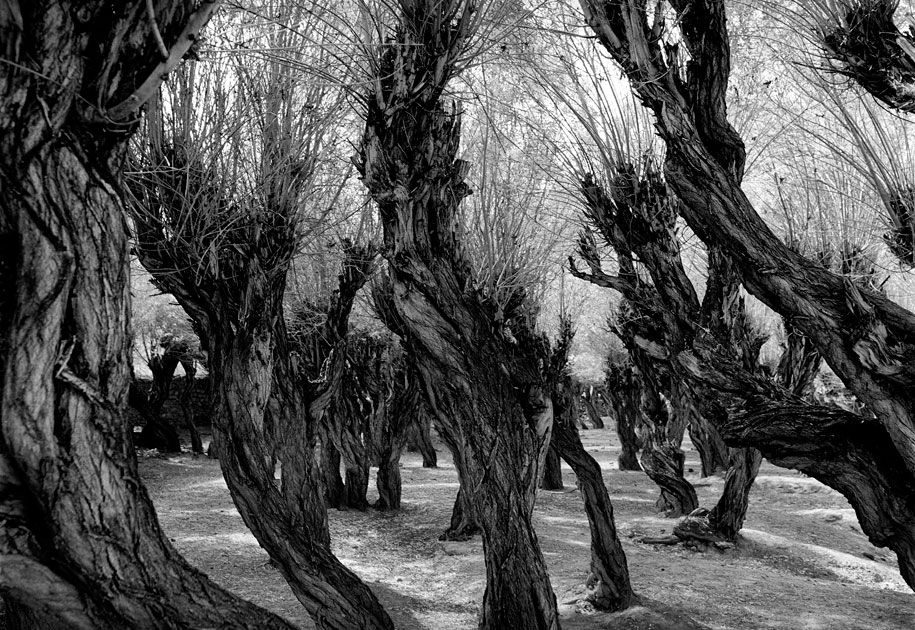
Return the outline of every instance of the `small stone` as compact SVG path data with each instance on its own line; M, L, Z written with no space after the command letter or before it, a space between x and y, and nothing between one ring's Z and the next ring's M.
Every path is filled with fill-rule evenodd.
M718 541L713 543L716 548L720 550L724 550L731 549L735 547L734 543L725 541Z

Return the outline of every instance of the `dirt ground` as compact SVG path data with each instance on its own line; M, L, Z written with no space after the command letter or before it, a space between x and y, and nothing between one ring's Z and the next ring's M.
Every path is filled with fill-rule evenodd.
M620 448L613 430L582 431L585 445L603 467L632 577L641 605L619 614L597 614L578 604L588 572L590 540L586 518L571 469L563 467L566 490L539 494L534 523L549 566L565 629L608 628L623 630L688 630L692 628L727 629L892 630L915 629L915 594L901 581L892 552L871 546L861 532L851 507L840 494L801 474L764 463L752 493L743 536L734 549L698 551L681 546L652 546L637 541L642 536L670 533L675 521L657 516L654 505L658 490L642 472L620 472L615 463ZM439 469L423 469L418 453L405 453L402 463L404 509L397 513L330 511L334 553L372 587L400 629L456 630L474 628L486 581L480 537L468 542L439 542L438 536L448 522L458 482L448 451L439 447ZM140 470L156 505L163 528L186 558L226 587L308 629L312 624L235 510L216 461L189 455L163 457L147 451L140 456ZM722 478L700 479L697 453L689 449L686 463L702 504L711 508L723 486Z

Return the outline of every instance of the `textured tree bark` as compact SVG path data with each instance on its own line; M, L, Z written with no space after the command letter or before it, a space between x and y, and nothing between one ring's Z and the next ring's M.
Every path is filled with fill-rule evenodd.
M540 486L541 489L554 491L563 489L563 483L560 456L556 444L556 437L554 433L551 439L544 465L543 476Z
M692 229L707 243L718 243L736 263L746 288L805 334L844 383L876 418L864 423L883 440L883 461L875 460L874 442L865 447L842 439L829 447L809 444L798 432L798 426L826 413L812 405L803 419L772 412L786 409L779 392L764 391L768 418L772 426L746 446L757 446L771 462L770 451L780 452L779 463L804 470L816 470L816 477L843 493L856 509L862 528L875 544L890 546L897 554L903 576L915 589L915 565L912 554L913 519L910 507L900 512L900 504L876 498L906 496L903 487L915 487L915 404L910 393L915 387L912 349L915 344L915 315L880 294L858 286L803 258L778 240L756 211L738 184L744 160L743 142L727 120L726 96L730 67L730 53L724 2L676 0L672 2L691 61L686 78L671 70L658 40L646 37L652 28L633 0L613 5L582 1L585 17L606 49L623 65L641 101L655 112L657 128L666 145L665 175L683 202L682 213ZM713 371L696 366L695 357L684 357L683 362L708 378ZM737 443L732 434L718 426L726 442ZM885 473L891 462L898 464L892 479ZM723 386L734 377L719 379Z
M641 471L638 455L643 446L642 439L639 432L641 426L640 393L640 383L633 373L633 369L630 364L622 365L608 364L606 374L607 392L613 406L617 433L621 446L621 450L618 460L618 466L621 471Z
M377 473L377 487L379 498L374 507L381 511L397 510L401 507L402 485L400 470L400 453L396 453L381 461Z
M349 508L364 511L368 508L368 503L367 494L369 483L369 469L368 460L367 456L364 462L358 462L348 463L344 465L344 504Z
M641 351L637 350L631 354L640 365L639 371L642 379L642 408L648 421L644 446L639 461L642 469L659 487L662 492L655 506L668 517L675 517L688 514L698 507L698 499L694 488L684 477L685 455L680 446L685 427L685 418L673 416L669 413L656 388L660 388L659 378L647 376L655 373L656 369L646 357L639 358Z
M157 59L144 48L151 39L150 22L141 2L115 7L102 2L11 3L0 14L0 45L5 63L0 65L0 224L15 246L0 251L5 291L0 299L2 392L0 402L0 511L5 515L0 537L0 593L50 624L76 629L163 628L292 628L285 621L221 589L182 559L160 530L153 507L139 477L124 418L129 382L129 256L117 175L131 126L111 127L99 121L90 103L103 109L128 97L153 69ZM171 44L190 18L192 3L175 2L157 7L156 20L164 40ZM101 91L96 83L102 73L109 81ZM130 39L118 38L117 33L131 32Z
M468 540L481 531L472 514L472 509L468 504L468 499L461 485L456 496L448 529L440 535L439 539L447 541L463 541Z
M330 539L320 482L320 471L314 459L312 423L303 421L311 413L295 383L284 347L282 319L274 319L275 328L246 331L237 329L209 330L211 379L216 396L214 438L222 469L237 509L246 524L274 562L319 628L392 628L391 621L367 586L332 554L329 547ZM283 464L281 487L277 490L272 464L272 448L262 433L263 417L269 403L273 416L283 420L279 425L282 447L278 455ZM259 311L266 314L274 310L267 304ZM273 305L281 304L281 291ZM262 322L269 325L271 317Z
M744 448L740 449L731 449L729 465L721 498L709 514L709 522L713 530L719 533L726 540L730 541L734 540L741 529L748 509L749 493L757 475L762 458L762 454L754 448Z
M542 368L545 351L543 340L533 335L530 306L522 290L502 307L473 287L473 280L458 237L456 222L459 202L469 193L465 180L468 165L456 159L460 140L460 112L446 112L440 100L477 22L473 2L420 2L401 10L389 45L379 47L374 65L376 76L366 100L366 123L357 163L364 182L378 206L384 229L391 298L384 318L405 341L414 359L442 438L452 452L471 514L481 529L488 578L479 626L485 630L559 629L558 613L545 563L531 520L541 468L550 437L552 407Z
M149 498L139 481L123 415L129 386L127 319L129 262L120 202L108 185L112 173L99 173L98 161L83 162L82 147L64 144L43 147L29 159L10 164L4 156L4 188L19 193L3 206L5 216L14 218L20 244L14 260L16 295L7 335L9 353L4 359L3 444L0 459L4 512L9 520L0 541L4 569L0 574L0 585L6 595L24 604L41 617L55 617L72 628L255 627L289 627L279 619L221 590L182 560L160 532ZM6 177L19 168L16 181ZM104 539L92 534L104 530Z
M552 396L554 412L553 442L560 455L572 468L577 478L588 518L591 537L591 574L588 580L590 590L588 598L596 608L609 611L616 611L628 608L634 600L626 558L615 528L612 504L604 482L600 466L582 445L575 422L576 407L575 392L570 378L562 373L554 386ZM554 352L553 366L564 372L571 340L571 328L566 321Z
M400 509L402 489L400 470L400 458L407 441L409 429L418 425L416 418L422 408L418 377L410 357L400 349L394 347L392 340L386 342L382 350L380 360L376 361L377 369L377 386L379 402L371 423L371 432L374 455L378 468L376 483L379 495L375 508L383 511Z
M728 448L723 441L717 431L695 407L693 401L688 399L679 403L685 407L680 412L688 414L688 431L692 442L700 456L701 468L701 476L706 477L728 469L730 456Z
M350 367L342 377L341 385L338 392L323 418L325 429L344 468L344 481L342 497L342 506L363 511L368 508L367 494L371 462L370 443L370 417L375 411L373 407L377 400L372 400L364 382L366 366L358 366L351 362Z
M344 366L343 341L353 300L370 271L375 254L344 243L345 255L336 293L327 310L325 323L309 339L289 338L283 307L287 275L299 241L300 200L279 167L258 173L256 192L240 202L228 199L215 166L184 146L195 142L182 127L167 128L157 107L149 107L148 153L135 158L146 162L144 176L131 182L137 253L161 289L174 295L206 339L214 399L213 444L236 508L319 628L389 630L393 624L370 589L331 553L320 468L315 457L316 425L337 389ZM266 157L282 156L289 138L282 133L288 102L294 95L287 76L278 76L264 96L265 115L261 149ZM230 218L234 229L216 242L210 241L210 229L220 231L219 220ZM275 477L275 461L283 463L279 489ZM179 194L187 189L195 192L188 197Z
M54 617L44 616L14 600L8 598L3 600L4 613L3 618L5 630L66 630L70 627Z

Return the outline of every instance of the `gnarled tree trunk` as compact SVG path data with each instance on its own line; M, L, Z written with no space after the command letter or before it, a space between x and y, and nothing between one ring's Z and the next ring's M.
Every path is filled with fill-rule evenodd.
M691 441L699 454L701 466L701 477L707 477L719 472L728 471L730 455L728 448L714 427L695 406L691 396L687 395L684 400L682 396L678 404L681 408L681 412L688 415L688 430Z
M586 17L603 45L621 63L641 101L656 113L657 128L666 145L666 176L683 203L682 213L690 226L706 243L718 243L733 260L747 289L803 332L845 384L874 416L870 419L806 403L743 374L722 374L722 364L702 364L692 355L677 360L720 389L735 391L737 385L757 384L753 408L717 427L727 443L758 448L771 461L802 470L842 492L856 509L862 528L874 544L890 546L897 554L903 578L915 589L915 512L910 490L915 486L915 403L912 397L915 336L915 314L875 292L862 288L793 252L772 233L739 186L746 153L741 139L727 119L725 95L731 66L725 3L673 1L683 42L690 55L689 75L678 78L676 68L671 68L658 40L644 37L652 28L636 0L612 4L581 1ZM714 358L714 352L696 351Z
M376 482L379 498L374 507L383 511L400 509L401 503L402 486L400 471L400 458L408 437L409 427L417 425L416 418L421 408L421 395L417 376L411 358L389 341L384 349L382 358L379 364L379 388L381 393L378 411L372 418L371 429L374 454L378 467Z
M152 37L151 24L142 2L21 3L12 1L0 13L0 94L0 231L0 276L5 289L0 297L0 510L5 524L0 529L0 594L24 607L44 625L87 630L190 628L292 628L287 622L223 590L181 558L160 529L153 506L139 477L125 419L130 372L129 323L129 257L122 202L115 188L131 126L107 108L128 98L155 70L158 59L144 46ZM192 2L160 3L155 17L166 45L172 46L190 23L204 23L208 14L195 16ZM103 67L108 81L103 87L96 83ZM113 119L97 119L98 108Z
M468 540L475 535L481 532L473 516L472 506L468 505L469 500L461 485L458 490L454 503L451 517L448 529L440 535L439 540L452 541L463 541Z
M612 505L602 474L600 466L584 448L579 436L575 421L576 408L575 391L570 378L565 372L572 335L570 323L564 319L561 324L559 340L554 349L552 364L553 369L558 372L552 395L554 413L553 438L557 451L572 468L578 480L578 486L583 498L588 519L591 538L591 574L588 580L589 591L588 599L599 609L611 611L622 610L629 607L635 599L631 586L626 558L616 531Z
M657 376L646 379L647 374L656 374L656 370L648 357L635 358L640 364L639 372L642 376L641 403L648 425L645 435L645 444L639 460L642 469L659 487L662 492L655 506L667 516L675 517L690 513L698 507L698 499L694 488L684 477L685 455L680 446L685 427L685 418L675 416L669 412L658 392L661 386ZM642 353L637 349L632 353L637 357Z
M331 553L320 469L315 459L316 424L332 398L343 369L342 341L355 294L364 283L374 256L348 246L337 293L326 314L326 322L316 335L322 340L316 364L310 366L300 343L294 354L282 309L287 275L298 242L299 188L288 162L287 139L280 130L282 119L290 110L283 101L294 97L282 68L269 84L262 150L268 167L259 175L257 192L239 203L220 187L225 175L194 145L195 137L182 127L165 133L161 111L150 107L149 152L143 178L132 181L134 222L137 228L136 252L161 289L175 296L207 341L211 385L214 396L213 443L228 487L242 519L268 554L318 627L344 630L393 628L392 622L370 589ZM275 481L275 461L283 462L280 488ZM222 233L222 222L233 224L233 230ZM208 242L215 230L222 240ZM291 159L299 160L298 144ZM202 263L201 250L211 257Z
M639 382L635 375L631 364L621 365L608 362L605 373L607 393L613 407L617 433L621 446L621 450L618 460L618 466L621 471L641 471L637 452L644 446L640 432L642 423L641 418Z
M482 531L487 580L479 627L504 630L535 628L553 630L559 627L557 610L544 559L531 520L542 463L550 438L553 409L540 365L543 358L543 343L533 335L525 296L519 294L507 313L473 289L471 273L457 238L457 206L469 191L464 181L468 166L456 159L460 138L460 112L444 109L440 96L454 72L476 21L471 2L440 3L427 0L400 7L397 26L373 62L377 77L366 100L366 122L358 163L363 180L380 210L390 271L390 298L384 319L405 340L416 365L441 435L453 454L471 515Z

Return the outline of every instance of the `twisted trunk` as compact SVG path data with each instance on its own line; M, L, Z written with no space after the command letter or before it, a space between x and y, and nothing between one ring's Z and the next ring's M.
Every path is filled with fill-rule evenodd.
M572 468L577 478L588 518L591 538L591 574L588 580L590 590L588 598L600 610L614 611L628 608L634 600L625 554L615 528L612 504L604 482L600 466L582 445L575 422L575 402L569 382L563 378L554 388L553 403L555 413L553 429L553 438L557 451Z
M632 366L628 364L624 366L616 365L609 365L606 373L607 391L613 407L617 433L621 446L621 450L618 460L618 468L622 471L641 471L638 455L643 446L642 437L638 434L642 424L641 419L639 381L633 372Z
M378 409L372 420L371 428L373 448L378 467L376 484L380 496L374 507L383 511L400 509L401 500L400 458L407 441L409 428L416 426L421 407L421 396L417 376L411 359L402 352L396 354L390 345L383 350L382 359L379 363L379 389L381 393Z
M401 506L402 484L400 470L400 451L392 451L390 455L380 460L376 481L379 498L375 505L376 509L383 511L398 510Z
M0 534L0 594L30 611L42 624L88 630L131 628L292 628L285 621L223 590L182 559L161 531L151 501L139 477L124 415L129 387L129 257L123 205L117 191L118 169L132 126L107 108L133 96L132 117L143 101L136 86L155 83L157 59L143 47L152 39L151 22L139 1L116 6L101 2L20 3L13 0L0 15L0 104L0 280L5 288L0 299L0 511L5 517ZM192 3L174 2L160 5L155 17L164 41L178 46L179 33L192 38L215 6L206 4L194 15ZM103 67L108 81L102 91L96 83ZM99 109L112 120L99 123Z
M443 439L453 453L467 507L482 532L487 581L479 627L486 629L559 629L558 614L545 563L531 520L542 463L550 438L552 406L541 369L543 342L534 335L529 299L520 288L508 313L474 287L471 271L458 238L458 205L469 192L465 182L468 166L456 158L460 140L460 111L446 112L440 100L476 23L474 3L419 3L398 14L399 22L391 37L398 45L382 46L375 64L377 75L366 102L366 123L357 163L364 182L378 206L383 225L390 276L385 320L407 343Z
M458 490L453 507L449 527L440 535L439 539L446 541L463 541L468 540L481 531L473 516L472 507L468 504L469 500L461 485Z
M696 407L691 395L680 399L681 412L686 414L688 418L688 431L693 444L700 456L701 470L701 477L707 477L719 472L728 470L731 456L728 448L715 428Z
M349 508L364 511L368 508L368 503L367 494L369 483L369 465L367 457L363 462L344 462L344 504Z
M98 153L75 143L70 134L60 134L53 143L40 146L25 159L2 146L2 222L17 244L3 251L4 286L12 288L3 299L2 426L0 449L0 504L7 523L0 534L0 589L6 597L31 610L42 623L80 629L161 628L291 628L279 618L223 590L183 560L160 530L151 502L139 478L124 417L129 381L129 260L122 205L111 189L112 172L104 169ZM63 38L73 33L49 27L39 32ZM29 81L23 72L14 81ZM1 74L6 85L15 78Z
M741 189L739 180L745 156L742 140L727 120L726 95L730 68L730 52L724 2L673 2L691 61L686 83L678 86L657 41L644 37L651 27L630 0L620 7L582 0L586 16L604 46L624 66L641 101L655 112L658 130L666 145L666 175L683 203L682 213L690 226L706 243L718 243L735 262L747 290L790 321L813 342L830 366L873 416L873 420L784 400L783 393L759 387L762 400L746 417L767 419L766 430L735 434L726 426L717 426L727 443L758 447L769 460L807 472L844 494L856 510L863 530L875 544L889 546L896 552L903 577L915 589L915 563L912 542L915 537L915 507L909 494L915 485L915 401L910 394L915 386L915 314L875 292L862 288L793 252L772 233ZM697 366L695 357L682 357L701 377L712 377L724 388L748 379ZM847 439L867 427L860 443ZM622 19L621 8L634 17L630 22ZM809 425L828 418L832 420L819 427Z
M659 394L660 382L656 375L656 369L645 356L637 359L642 382L641 393L641 403L648 425L645 437L645 443L639 460L641 468L659 487L662 492L655 506L668 517L675 517L688 514L698 507L698 499L694 488L684 477L685 455L681 448L682 437L685 430L685 418L670 414ZM642 353L638 350L634 354L637 358Z
M235 505L245 523L271 558L318 626L322 628L392 628L391 622L368 587L332 554L319 469L314 457L314 438L309 407L295 383L285 350L285 325L278 318L272 327L249 332L209 327L211 378L216 396L216 411L213 425L216 450ZM277 488L274 478L272 445L264 434L264 417L268 407L276 423L281 445L278 454L283 465L281 488Z

